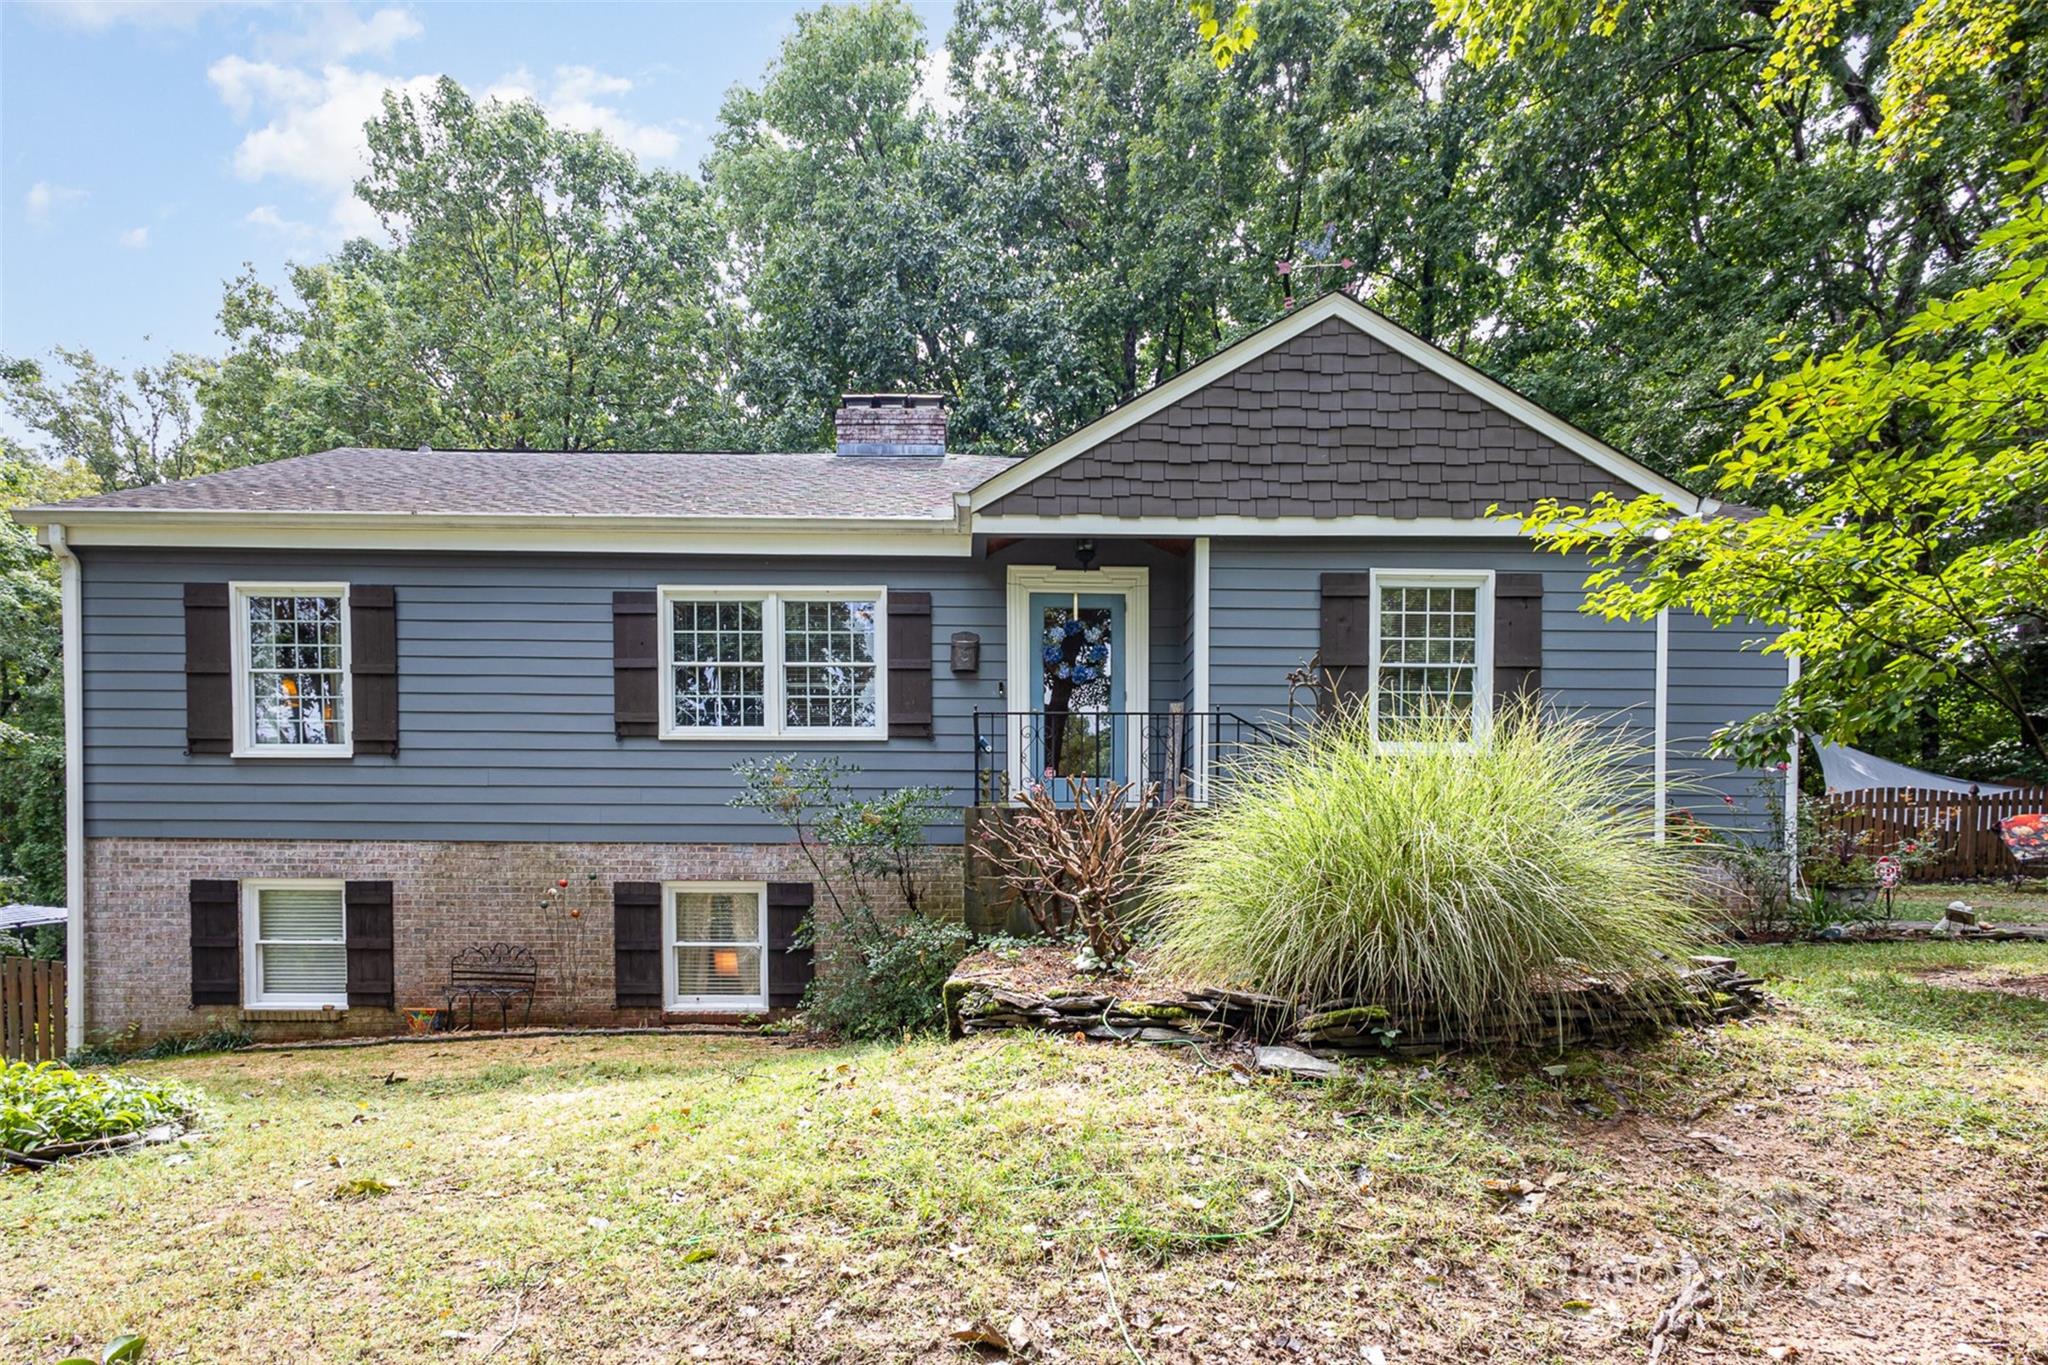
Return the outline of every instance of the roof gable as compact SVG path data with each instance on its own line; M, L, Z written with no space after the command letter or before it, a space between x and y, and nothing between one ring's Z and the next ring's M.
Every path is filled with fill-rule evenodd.
M980 518L1110 515L1131 518L1481 518L1489 505L1521 506L1546 495L1582 503L1599 491L1625 498L1649 491L1696 511L1696 497L1351 299L1337 293L1275 323L977 487L971 503Z

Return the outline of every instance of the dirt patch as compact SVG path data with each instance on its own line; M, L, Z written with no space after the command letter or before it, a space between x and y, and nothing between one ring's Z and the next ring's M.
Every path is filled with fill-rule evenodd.
M1914 973L1922 984L1953 990L1991 991L2048 1002L2048 973L2025 975L2005 975L1969 969L1937 968Z
M1074 947L1045 944L981 951L965 959L954 972L955 978L1043 994L1055 990L1071 990L1141 999L1148 993L1177 994L1216 984L1174 975L1152 962L1141 949L1131 954L1124 972L1115 974L1087 973L1076 968Z

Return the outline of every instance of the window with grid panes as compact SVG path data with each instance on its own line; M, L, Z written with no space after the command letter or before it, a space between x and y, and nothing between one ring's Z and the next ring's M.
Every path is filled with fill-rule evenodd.
M1465 737L1470 739L1480 686L1481 621L1479 584L1405 582L1397 578L1379 583L1377 595L1377 645L1373 719L1376 736L1398 739L1402 728L1423 716L1460 716Z
M678 589L665 593L670 677L670 734L696 736L725 732L796 736L808 734L856 737L884 735L881 664L883 600L879 592L828 596L822 594Z
M237 593L242 666L241 689L242 747L249 750L340 749L348 745L346 590L335 589L306 590L255 588Z

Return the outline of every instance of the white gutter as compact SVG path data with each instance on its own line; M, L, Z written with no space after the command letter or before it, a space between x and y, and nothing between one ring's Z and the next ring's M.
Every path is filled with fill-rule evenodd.
M66 932L66 970L67 1052L81 1048L85 1040L85 936L87 931L84 808L81 563L67 542L65 525L53 521L45 527L44 539L60 569L61 651L64 733L67 927Z

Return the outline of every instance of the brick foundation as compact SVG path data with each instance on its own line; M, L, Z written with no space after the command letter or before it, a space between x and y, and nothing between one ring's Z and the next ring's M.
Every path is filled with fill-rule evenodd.
M487 843L483 842L196 840L115 838L88 840L88 897L84 924L86 1028L91 1039L127 1034L139 1041L224 1023L273 1039L391 1033L404 1027L395 1010L357 1008L324 1020L299 1012L287 1018L253 1016L228 1007L192 1008L189 883L194 879L278 877L388 879L393 883L397 1006L439 1005L450 958L463 947L502 940L533 948L541 980L532 1015L535 1024L644 1025L662 1022L661 1011L615 1008L611 884L616 881L816 881L802 855L790 844ZM930 848L930 913L959 917L962 885L958 848ZM832 919L821 887L819 932L829 934ZM571 883L559 898L545 896L560 877Z

